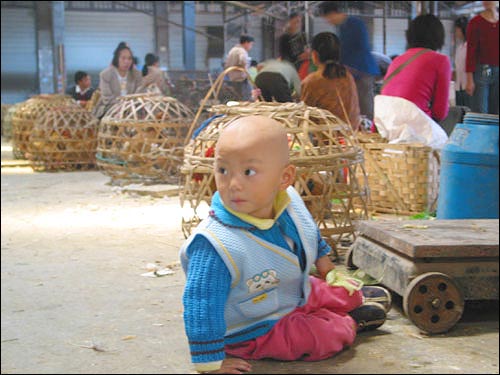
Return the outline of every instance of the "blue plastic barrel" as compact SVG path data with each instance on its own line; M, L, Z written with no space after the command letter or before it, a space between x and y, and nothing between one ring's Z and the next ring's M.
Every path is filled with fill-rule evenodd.
M440 181L437 210L437 219L468 219L499 218L499 133L498 116L494 117L488 115L470 114L469 118L464 119L464 123L456 125L441 153L441 160Z

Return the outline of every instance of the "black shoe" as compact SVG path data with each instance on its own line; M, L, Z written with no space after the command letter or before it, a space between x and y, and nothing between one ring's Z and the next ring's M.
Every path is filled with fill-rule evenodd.
M367 302L348 313L355 321L357 325L357 332L374 330L381 326L385 323L386 317L386 313L384 308L381 304L374 302Z
M382 287L378 286L363 286L361 290L363 295L363 302L376 302L382 305L386 313L391 309L392 300L391 293L386 289Z

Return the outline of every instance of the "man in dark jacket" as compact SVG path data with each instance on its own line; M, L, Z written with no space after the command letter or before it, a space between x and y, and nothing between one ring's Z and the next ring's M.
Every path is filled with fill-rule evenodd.
M293 12L289 16L286 32L279 38L279 48L281 55L281 59L288 61L295 65L301 79L305 78L308 72L307 68L304 72L303 76L301 76L301 65L309 63L310 53L310 49L308 46L306 36L304 32L302 32L302 16L298 13Z

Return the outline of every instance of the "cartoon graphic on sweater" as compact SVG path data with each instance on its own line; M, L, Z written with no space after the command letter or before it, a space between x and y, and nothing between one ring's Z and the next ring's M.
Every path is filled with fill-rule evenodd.
M255 275L251 278L246 281L248 288L249 293L252 294L262 291L270 289L278 285L280 281L275 270L267 269L260 273Z

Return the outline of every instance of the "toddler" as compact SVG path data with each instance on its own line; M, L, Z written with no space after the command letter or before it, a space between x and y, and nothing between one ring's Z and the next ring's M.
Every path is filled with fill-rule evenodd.
M285 129L279 122L264 116L245 116L232 121L221 133L215 149L215 178L218 191L213 196L209 217L204 220L181 248L180 257L187 279L183 296L185 328L189 343L192 360L198 372L227 373L239 373L252 370L248 359L274 358L280 360L297 360L316 361L330 357L352 344L358 330L377 328L385 322L387 308L377 302L370 302L370 297L390 306L390 294L381 287L365 287L361 291L327 284L323 278L335 268L328 255L331 249L321 237L317 226L297 191L292 186L295 176L295 167L290 164L288 139ZM318 277L308 275L314 264Z

